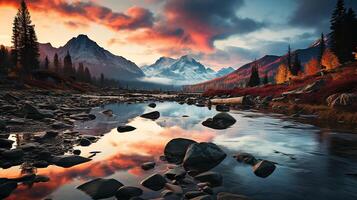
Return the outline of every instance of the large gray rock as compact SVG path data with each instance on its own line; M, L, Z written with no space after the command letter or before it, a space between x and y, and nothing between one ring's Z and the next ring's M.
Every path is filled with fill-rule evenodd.
M53 159L53 163L58 166L62 167L67 168L80 164L90 161L91 161L91 159L76 155L66 155L62 156L58 156Z
M158 191L164 188L166 183L168 182L166 180L162 175L158 174L154 174L141 181L141 185L143 185L145 187L155 191Z
M204 143L198 143L190 145L188 149L184 158L183 164L184 168L188 171L193 171L202 172L207 171L213 168L223 161L225 159L226 155L218 146L212 143L208 143L202 142Z
M143 194L143 190L139 188L130 186L121 186L123 187L119 188L115 195L118 200L128 200L134 197L137 197L142 195Z
M215 129L216 129L220 130L225 129L231 126L236 123L236 121L232 116L227 113L220 113L211 118L207 119L206 121L202 122L202 126L203 125L210 128Z
M263 160L253 166L253 170L256 176L260 177L265 178L269 176L273 173L276 168L275 164L269 161Z
M196 143L195 141L189 139L181 138L176 138L174 139L173 139L167 143L164 149L164 154L167 161L173 163L180 163L182 162L187 150L190 145Z
M98 178L83 184L76 188L84 192L90 196L94 199L101 199L108 198L114 196L119 188L123 186L123 184L118 181L114 179L106 179Z
M241 195L233 194L225 192L221 192L217 194L217 200L250 200L250 198L246 197L247 196Z
M223 181L223 179L222 175L216 172L213 172L210 171L206 172L199 174L194 177L195 179L201 182L208 182L213 187L221 186Z

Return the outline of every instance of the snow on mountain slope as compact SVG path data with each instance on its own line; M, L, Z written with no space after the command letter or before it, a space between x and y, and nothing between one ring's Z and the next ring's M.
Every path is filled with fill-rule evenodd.
M99 77L102 72L105 77L120 80L129 80L139 78L144 76L143 71L134 63L128 60L123 57L114 55L108 51L101 47L95 42L90 39L85 35L80 35L77 37L75 37L68 41L63 47L55 48L49 43L45 44L40 44L40 51L41 59L42 61L46 55L52 61L56 52L62 61L68 51L72 57L72 61L75 65L77 67L80 62L84 64L84 66L89 68L93 76Z
M169 80L171 84L177 85L192 84L200 82L205 81L218 77L217 72L216 72L210 68L207 68L199 62L193 58L187 55L185 55L178 59L176 59L165 57L160 57L153 65L143 67L142 69L148 77L155 78L159 78ZM221 75L224 71L220 73Z

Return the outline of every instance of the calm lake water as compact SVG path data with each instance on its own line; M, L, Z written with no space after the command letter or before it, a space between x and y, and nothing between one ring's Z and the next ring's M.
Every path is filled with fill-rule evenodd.
M30 187L20 185L8 199L20 200L24 199L83 200L91 198L75 187L94 178L114 178L126 185L138 186L141 180L154 172L164 172L167 168L166 163L159 161L159 156L163 154L163 149L166 143L172 139L179 137L190 138L200 142L207 141L215 143L221 147L228 155L226 159L213 170L222 173L224 180L223 187L219 187L214 191L226 191L239 194L243 194L257 200L280 200L335 199L353 200L357 199L357 177L346 174L351 173L357 173L357 135L326 130L310 125L300 123L277 114L263 114L251 111L231 111L230 113L238 121L231 128L224 130L215 130L202 126L201 122L217 113L214 109L165 102L157 104L155 109L149 107L145 104L114 104L92 109L92 113L96 114L97 120L77 124L76 129L86 134L99 135L104 135L100 140L88 147L75 147L82 151L82 156L90 156L90 151L102 151L89 162L67 169L55 166L51 166L45 169L37 169L37 174L49 176L50 181L46 183L38 183ZM238 163L232 156L241 151L251 153L257 158L269 160L278 163L277 168L273 174L265 179L255 176L250 166ZM6 170L0 170L0 177L17 177L21 175L19 167L13 167ZM139 115L154 110L161 112L161 117L155 121L140 118ZM156 160L159 164L154 170L144 171L140 167L143 162ZM137 128L134 132L118 133L116 127L121 124L128 124ZM144 188L144 198L158 197L158 193L152 192ZM108 117L100 113L103 109L111 109L114 113L114 117ZM190 117L181 117L186 114Z

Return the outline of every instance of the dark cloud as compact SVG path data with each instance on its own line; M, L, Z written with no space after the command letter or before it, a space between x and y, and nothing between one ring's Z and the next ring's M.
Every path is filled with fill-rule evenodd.
M264 24L249 18L242 18L237 16L237 12L244 4L244 0L226 0L222 1L210 0L171 0L166 2L164 7L165 13L169 21L171 21L192 35L196 35L197 40L203 39L207 46L212 47L215 40L224 39L232 35L249 33L262 28ZM200 33L203 37L199 38Z
M297 5L296 9L290 18L288 22L290 25L295 26L310 28L315 28L318 33L325 32L329 31L329 21L332 13L336 5L337 0L296 0ZM352 7L356 12L357 8L357 0L346 0L345 3L347 8Z

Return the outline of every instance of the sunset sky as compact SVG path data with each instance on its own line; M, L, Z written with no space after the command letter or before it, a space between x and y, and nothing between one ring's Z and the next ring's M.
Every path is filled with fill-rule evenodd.
M266 54L283 54L290 42L293 49L306 47L319 37L322 32L328 33L329 27L329 19L335 5L336 0L210 0L73 0L27 0L38 37L40 43L45 43L49 42L56 47L62 46L70 39L80 34L86 34L101 46L115 54L120 55L135 62L139 66L152 63L162 56L168 56L176 58L182 55L189 54L201 61L205 65L217 69L221 67L230 66L238 67L254 58L258 58ZM0 0L0 44L11 46L11 32L12 22L17 10L19 0ZM345 0L347 7L357 8L357 0Z

